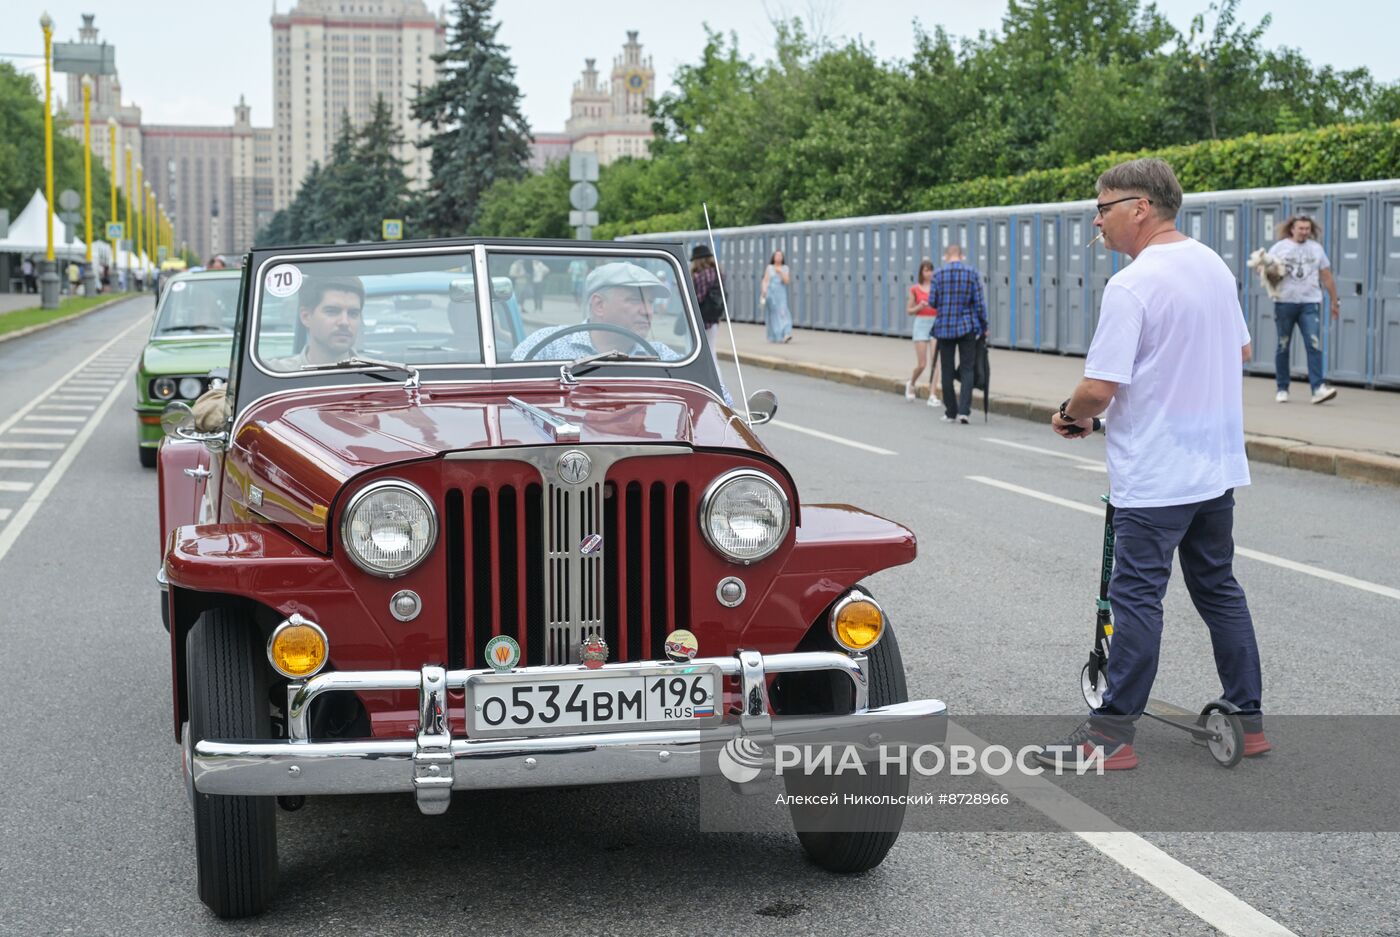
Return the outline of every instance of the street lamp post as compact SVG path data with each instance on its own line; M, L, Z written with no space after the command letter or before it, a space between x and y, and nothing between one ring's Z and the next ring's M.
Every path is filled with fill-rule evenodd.
M47 309L58 308L60 279L56 269L53 226L54 196L52 98L52 45L53 21L46 12L41 17L40 22L44 38L45 95L44 128L46 221L46 256L40 267L40 277L41 307Z
M134 231L131 225L131 149L130 144L125 144L125 171L123 177L123 187L125 195L125 206L124 241L126 245L126 260L127 276L126 288L131 289L134 282L134 273L132 267L132 238Z
M135 238L133 242L138 270L138 281L144 285L146 274L144 259L143 219L144 207L143 168L138 164L135 169L135 212L133 220L135 227Z
M117 120L113 117L108 118L108 127L110 147L110 174L109 178L110 188L110 212L108 217L109 223L118 221L117 192L116 186L117 174ZM112 251L109 272L109 277L116 277L118 269L118 247L116 239L109 239Z
M92 223L92 202L91 127L90 120L92 80L90 76L84 75L81 80L83 97L84 133L85 213L86 275L84 289L85 295L92 296L98 292L98 278L94 262L94 253Z

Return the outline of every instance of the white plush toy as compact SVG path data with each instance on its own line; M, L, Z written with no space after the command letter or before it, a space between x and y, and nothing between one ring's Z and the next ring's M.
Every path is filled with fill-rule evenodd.
M1279 287L1287 272L1286 264L1271 254L1264 248L1259 248L1252 253L1247 261L1247 267L1257 270L1262 285L1272 299L1278 300L1281 294Z

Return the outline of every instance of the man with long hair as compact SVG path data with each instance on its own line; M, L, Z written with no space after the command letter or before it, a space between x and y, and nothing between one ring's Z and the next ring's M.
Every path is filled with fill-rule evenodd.
M1278 338L1275 360L1277 391L1275 401L1282 403L1289 400L1291 339L1295 324L1305 343L1308 377L1311 390L1311 403L1316 404L1333 399L1338 392L1323 380L1324 369L1320 339L1320 321L1321 285L1331 296L1330 313L1333 320L1340 314L1340 303L1327 255L1319 242L1320 233L1314 218L1298 213L1284 221L1278 228L1279 241L1269 250L1270 254L1285 264L1286 274L1279 285L1279 296L1275 304L1275 320Z

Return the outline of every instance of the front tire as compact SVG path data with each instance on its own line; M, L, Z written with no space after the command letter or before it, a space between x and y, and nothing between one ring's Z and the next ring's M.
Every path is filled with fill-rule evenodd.
M228 609L212 609L198 619L187 637L187 654L191 745L205 738L271 738L271 722L268 703L268 674L257 632L251 621ZM239 918L259 914L269 906L275 894L277 871L275 798L211 795L195 793L193 807L199 896L219 918Z
M138 452L141 465L146 468L155 468L157 464L158 447L138 446Z
M859 829L854 831L802 830L804 818L799 811L811 809L793 807L793 818L799 840L810 861L828 871L840 874L863 873L881 864L898 838L905 812L903 803L863 805L855 822ZM870 708L908 701L908 690L900 650L892 628L887 624L882 639L869 654L869 677L868 698ZM824 793L871 795L902 799L909 791L908 775L873 773L852 778L842 774L830 779L806 777L802 775L784 775L786 789L793 794L812 793L813 782Z

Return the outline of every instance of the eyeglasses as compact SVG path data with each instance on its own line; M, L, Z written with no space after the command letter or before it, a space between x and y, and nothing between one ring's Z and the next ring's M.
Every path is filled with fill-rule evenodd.
M1150 204L1152 204L1152 199L1142 196L1128 196L1111 201L1102 203L1096 203L1096 215L1103 216L1108 208L1119 203L1129 201L1135 201L1139 199L1145 199Z

